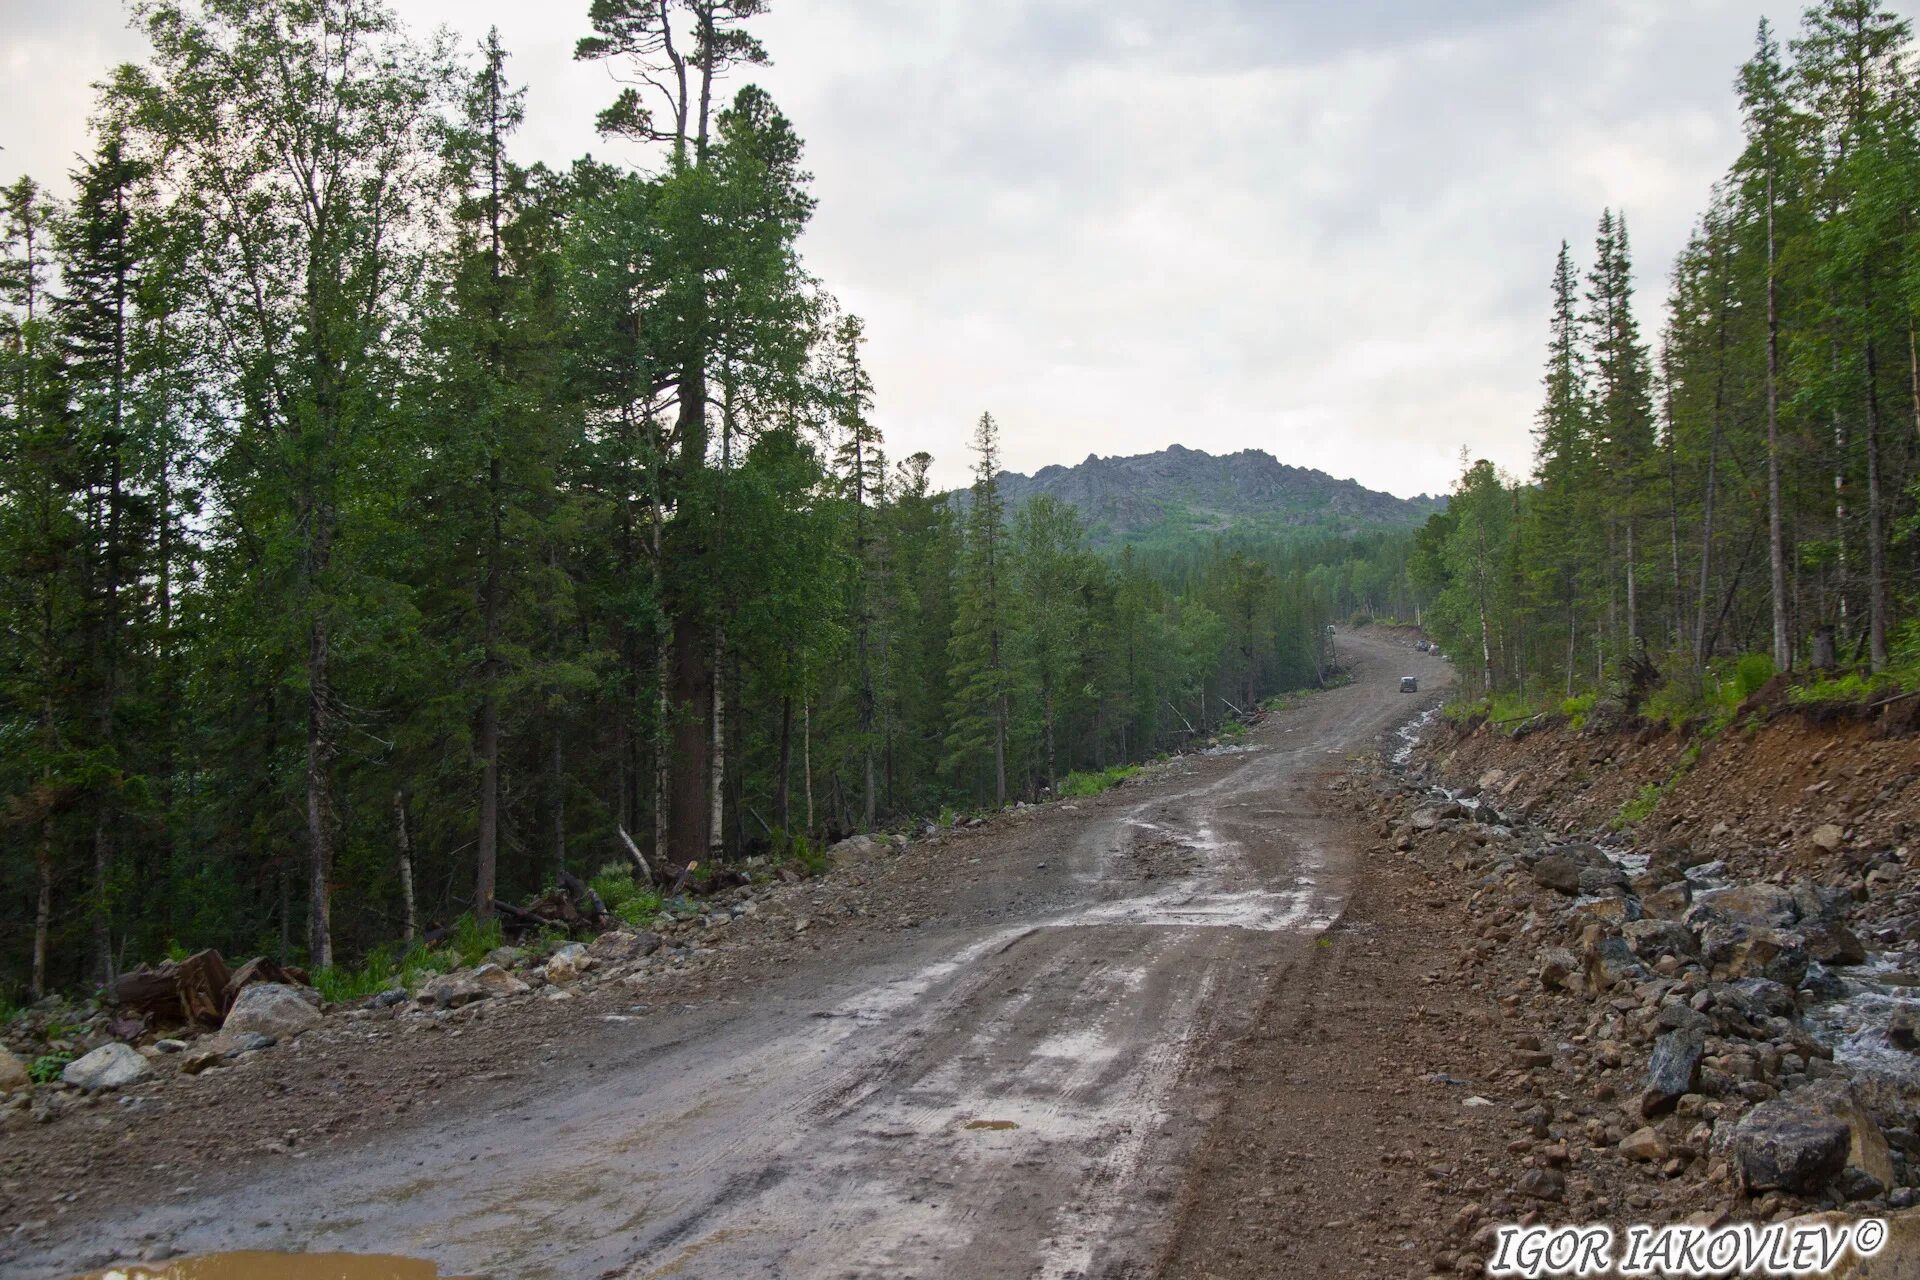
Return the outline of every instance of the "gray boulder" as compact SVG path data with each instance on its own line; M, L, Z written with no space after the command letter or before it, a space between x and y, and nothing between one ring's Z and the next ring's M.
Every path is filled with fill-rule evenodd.
M548 959L544 968L544 975L549 983L564 984L578 980L594 963L594 959L584 944L569 942L558 947Z
M255 983L242 989L222 1024L222 1030L228 1032L253 1032L281 1041L291 1040L321 1022L320 1014L298 989L290 985L277 983Z
M1672 919L1644 919L1631 921L1621 925L1621 933L1636 956L1644 960L1655 960L1664 954L1671 954L1685 959L1698 955L1698 942L1691 930Z
M1671 1030L1658 1037L1648 1065L1647 1082L1640 1099L1640 1110L1643 1117L1649 1118L1670 1111L1682 1096L1693 1091L1699 1076L1701 1058L1704 1052L1704 1036L1696 1027Z
M89 1091L121 1087L135 1082L152 1074L152 1066L142 1054L124 1043L111 1042L66 1065L61 1077L66 1084Z
M628 961L643 958L658 950L661 944L659 935L650 931L634 932L616 930L603 934L590 945L589 953L597 958L612 961Z
M1851 1134L1847 1123L1821 1110L1783 1099L1760 1103L1737 1124L1728 1147L1749 1191L1783 1190L1795 1192L1813 1191L1846 1168Z
M868 835L859 834L840 841L831 846L827 852L836 865L859 865L872 860L881 850L881 846Z
M1695 894L1695 909L1726 919L1749 924L1785 928L1792 926L1799 917L1793 893L1780 886L1764 882L1753 882L1724 888L1706 890Z
M1585 956L1585 974L1589 990L1595 994L1604 993L1618 983L1646 979L1648 970L1634 956L1626 940L1618 935L1599 940Z
M1531 870L1533 878L1537 884L1568 896L1576 895L1580 890L1581 875L1579 867L1570 859L1560 854L1551 854L1534 862Z
M1686 880L1668 882L1661 887L1642 895L1642 908L1644 916L1677 921L1684 917L1692 902L1692 891Z
M4 1047L0 1047L0 1097L5 1095L29 1087L31 1082L26 1065L16 1056Z
M1578 892L1584 895L1625 894L1629 889L1629 877L1617 866L1608 865L1590 865L1579 870L1577 878Z

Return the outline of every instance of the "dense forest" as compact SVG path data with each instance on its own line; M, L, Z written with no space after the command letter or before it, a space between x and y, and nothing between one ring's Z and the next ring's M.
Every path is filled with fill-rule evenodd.
M323 967L613 861L630 845L660 866L792 853L840 834L1043 795L1067 777L1175 748L1271 694L1323 678L1325 621L1357 607L1407 608L1407 538L1216 542L1099 558L1069 506L997 494L999 425L979 415L970 501L952 504L929 488L929 456L887 459L863 362L863 329L805 269L795 246L812 210L800 139L763 90L722 85L767 57L749 29L761 0L595 0L576 56L614 64L625 87L597 123L633 166L584 157L562 171L514 158L523 104L497 36L471 48L413 36L373 0L150 0L135 9L153 56L109 76L67 199L27 178L0 192L0 885L0 994L93 984L179 945L278 955Z
M1605 697L1683 719L1789 668L1819 673L1827 692L1853 696L1920 682L1920 620L1914 613L1920 507L1920 95L1909 59L1910 26L1871 0L1821 0L1785 49L1765 21L1736 80L1746 144L1710 197L1674 270L1657 346L1644 339L1636 311L1626 216L1603 212L1584 280L1564 242L1552 272L1549 338L1533 476L1517 481L1482 460L1465 466L1450 507L1422 530L1411 566L1416 583L1436 600L1428 620L1464 674L1516 714L1569 697Z

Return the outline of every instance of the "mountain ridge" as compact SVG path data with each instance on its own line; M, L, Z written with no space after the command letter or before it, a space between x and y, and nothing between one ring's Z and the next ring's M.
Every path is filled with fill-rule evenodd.
M1176 443L1153 453L1105 457L1091 452L1080 464L1050 464L1029 475L1003 470L996 476L1009 511L1042 493L1078 509L1095 543L1148 541L1188 534L1222 533L1238 529L1341 533L1381 527L1413 527L1446 506L1446 498L1424 495L1403 499L1318 470L1283 463L1265 450L1251 448L1216 456ZM960 510L970 506L971 490L962 488L949 495Z

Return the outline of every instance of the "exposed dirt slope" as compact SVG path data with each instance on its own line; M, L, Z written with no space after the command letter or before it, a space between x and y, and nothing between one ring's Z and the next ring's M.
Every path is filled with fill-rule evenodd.
M1486 778L1487 797L1505 811L1548 816L1565 831L1613 826L1648 787L1661 789L1650 810L1630 825L1641 844L1683 844L1698 859L1807 856L1814 832L1830 823L1842 828L1845 847L1865 853L1897 847L1920 828L1920 739L1903 719L1860 719L1786 711L1753 728L1733 726L1710 738L1649 724L1623 732L1582 732L1561 723L1518 735L1480 722L1463 730L1440 723L1420 756L1460 784Z

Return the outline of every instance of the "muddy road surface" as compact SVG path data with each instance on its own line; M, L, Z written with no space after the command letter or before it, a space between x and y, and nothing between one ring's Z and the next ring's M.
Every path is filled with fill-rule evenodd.
M626 1016L583 1012L574 1031L503 1043L489 1073L500 1083L469 1090L452 1106L303 1154L195 1171L179 1185L73 1212L0 1265L8 1274L61 1276L87 1253L159 1240L190 1254L238 1248L359 1251L429 1257L447 1272L505 1277L1119 1277L1151 1274L1164 1253L1189 1161L1228 1087L1227 1053L1280 973L1344 910L1358 866L1350 817L1325 800L1328 784L1352 752L1384 748L1448 677L1444 665L1384 636L1341 633L1338 650L1358 671L1354 684L1302 699L1229 746L1168 763L1115 792L952 843L952 865L923 924L788 962L723 1000ZM1407 673L1421 676L1422 695L1398 691Z

